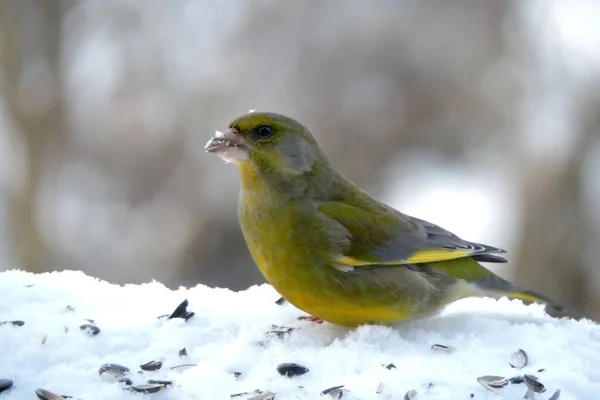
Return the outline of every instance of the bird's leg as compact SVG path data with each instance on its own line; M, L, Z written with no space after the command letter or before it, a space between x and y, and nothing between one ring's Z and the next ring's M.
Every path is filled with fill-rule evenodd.
M300 320L304 320L320 324L324 322L324 320L313 316L301 316L296 319Z

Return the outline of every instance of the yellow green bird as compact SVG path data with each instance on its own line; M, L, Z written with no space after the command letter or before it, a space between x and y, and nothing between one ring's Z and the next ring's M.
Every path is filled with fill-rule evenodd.
M363 324L388 324L412 318L434 315L450 303L466 297L508 297L549 304L556 309L561 308L542 296L515 286L484 268L479 262L507 262L499 254L505 252L499 248L467 241L432 223L406 215L372 197L337 172L332 166L309 130L294 119L274 113L252 112L234 119L226 132L219 132L206 144L206 150L238 165L241 176L241 192L239 202L239 220L244 237L256 264L267 280L284 298L298 308L317 318L341 325L352 327Z

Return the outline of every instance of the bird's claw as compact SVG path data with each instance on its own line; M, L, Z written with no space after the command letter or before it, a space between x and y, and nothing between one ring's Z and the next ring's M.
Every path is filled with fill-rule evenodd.
M301 316L296 319L300 320L304 320L320 324L324 322L324 320L313 316Z

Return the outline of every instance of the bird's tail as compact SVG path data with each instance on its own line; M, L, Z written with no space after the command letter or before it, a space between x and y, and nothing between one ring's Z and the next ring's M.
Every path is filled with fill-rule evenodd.
M546 297L532 291L526 290L503 279L497 276L490 274L489 276L472 281L468 284L471 289L471 296L482 296L499 298L505 296L511 298L519 299L530 303L532 302L544 304L556 311L561 312L565 311L565 307Z

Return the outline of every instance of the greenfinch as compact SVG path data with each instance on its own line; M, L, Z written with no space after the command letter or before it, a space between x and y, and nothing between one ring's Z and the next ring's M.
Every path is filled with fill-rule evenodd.
M392 324L399 321L434 315L454 301L469 297L508 297L560 307L542 296L523 289L497 276L482 266L479 262L507 262L500 254L506 252L499 248L467 241L432 223L406 215L370 196L334 169L309 130L294 119L274 113L251 112L234 119L226 132L217 132L204 149L238 165L241 177L241 189L238 212L244 238L256 264L266 279L287 301L316 318L349 327L365 324Z

